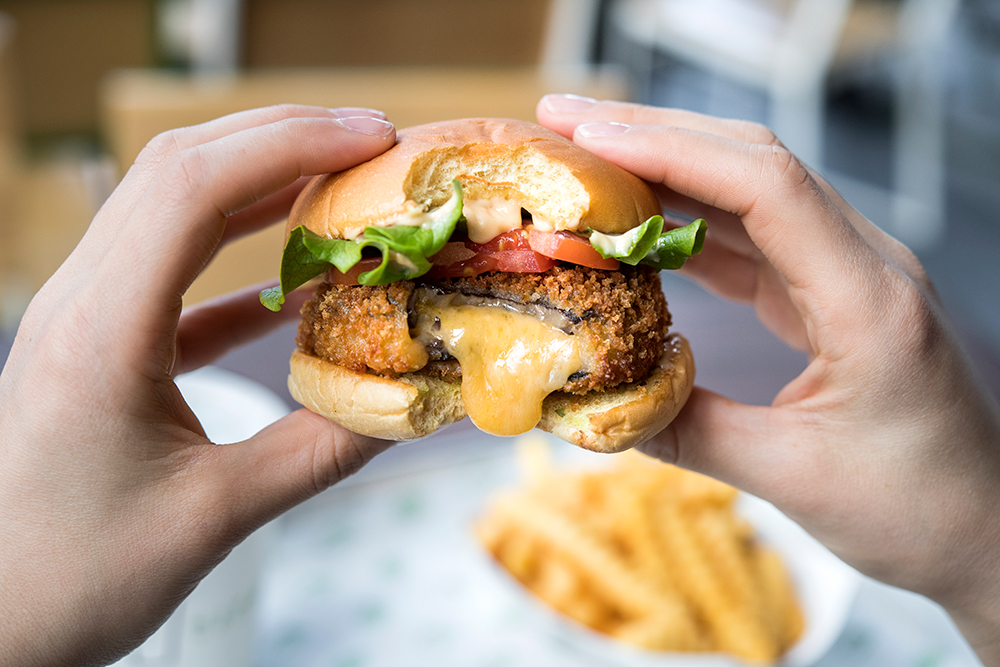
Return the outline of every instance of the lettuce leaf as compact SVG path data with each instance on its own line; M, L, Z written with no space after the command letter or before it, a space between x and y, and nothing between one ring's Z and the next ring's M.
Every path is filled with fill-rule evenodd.
M622 234L605 234L594 231L590 237L591 244L604 258L613 258L630 265L645 264L660 270L681 268L688 258L702 251L707 224L704 219L699 219L685 226L663 231L664 219L658 215L652 217L638 227Z
M396 225L388 227L367 227L361 235L353 240L327 239L299 225L291 231L282 255L279 286L261 291L260 302L269 309L277 312L284 303L286 295L333 266L346 273L360 261L364 247L374 247L381 253L382 261L378 267L359 275L358 280L361 285L380 285L417 277L429 271L432 265L428 258L440 251L450 238L462 213L463 196L460 182L456 180L452 182L453 194L443 206L421 215L425 219L418 225Z
M279 311L285 300L285 296L329 268L332 262L316 255L306 244L306 238L314 239L318 242L332 242L319 236L302 226L298 226L291 231L282 255L280 270L280 282L278 286L263 290L260 294L260 302L271 311ZM357 252L360 260L360 247ZM351 245L355 245L350 242L342 242ZM351 266L357 262L356 258Z
M689 257L702 252L707 228L707 222L700 218L682 227L674 228L660 234L657 238L650 253L646 256L642 262L660 270L673 270L680 269Z
M622 234L606 234L595 231L590 236L591 245L605 258L613 258L630 265L636 265L645 258L652 249L662 230L664 219L658 215L650 218L641 225Z
M260 302L272 311L278 311L284 303L286 295L332 267L346 273L362 259L364 247L376 248L383 259L379 266L358 276L358 282L363 285L381 285L414 278L427 273L432 267L429 258L441 250L449 240L462 217L463 195L460 181L454 180L452 197L439 208L420 214L420 224L399 224L387 227L368 226L358 238L351 240L324 238L299 225L291 231L282 255L279 285L260 292ZM687 259L702 250L707 224L703 218L682 227L663 231L664 219L660 216L654 216L636 228L620 235L593 232L590 237L591 245L605 258L611 257L630 265L645 264L661 270L681 268Z

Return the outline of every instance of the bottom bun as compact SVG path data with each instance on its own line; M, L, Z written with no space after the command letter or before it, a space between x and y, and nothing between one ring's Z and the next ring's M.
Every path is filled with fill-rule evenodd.
M552 394L544 400L542 417L537 427L584 449L606 453L621 452L644 442L663 429L674 419L689 397L693 386L695 370L693 357L687 340L679 334L670 334L659 362L644 381L620 385L612 389L583 395L573 395L560 392Z
M395 380L350 370L296 350L291 357L288 387L293 398L311 411L320 414L354 432L384 439L402 441L423 437L466 416L459 383L415 374L406 374Z
M459 383L417 374L408 374L392 379L353 371L296 350L291 357L288 385L292 397L307 408L359 434L400 441L423 437L466 416ZM693 386L694 362L688 343L680 334L670 334L659 363L644 381L622 385L613 389L581 395L558 392L547 397L543 404L543 414L537 427L585 449L609 453L623 451L647 440L671 422L687 400Z

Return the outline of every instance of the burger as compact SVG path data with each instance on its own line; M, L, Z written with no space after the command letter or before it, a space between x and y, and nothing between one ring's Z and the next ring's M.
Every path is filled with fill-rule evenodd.
M462 119L403 129L392 149L354 168L313 178L295 202L290 215L278 286L260 294L263 305L277 311L289 292L319 277L313 297L304 305L288 382L291 395L306 407L358 433L394 440L418 439L467 416L483 431L507 437L538 427L579 446L602 452L621 451L644 441L670 423L687 399L693 383L693 359L686 339L670 330L671 320L657 271L678 268L703 246L705 221L665 230L658 199L643 181L545 128L527 122L499 119Z

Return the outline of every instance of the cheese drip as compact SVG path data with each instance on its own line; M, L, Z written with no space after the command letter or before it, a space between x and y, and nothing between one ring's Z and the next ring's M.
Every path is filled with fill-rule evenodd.
M434 319L434 336L441 340L446 351L460 362L462 373L462 396L468 414L478 428L493 435L509 436L521 434L533 428L541 418L543 399L566 384L567 378L581 368L581 357L576 338L530 315L500 307L459 305L441 305L442 299L432 297L417 303L419 316Z

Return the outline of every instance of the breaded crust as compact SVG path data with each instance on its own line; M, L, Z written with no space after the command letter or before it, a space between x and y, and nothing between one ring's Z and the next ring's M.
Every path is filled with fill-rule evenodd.
M451 380L460 378L460 369L455 361L429 361L426 350L410 339L408 318L412 294L420 284L476 296L493 296L519 303L536 304L562 312L570 323L569 331L583 340L590 362L586 372L573 375L561 391L580 394L644 379L659 359L671 320L656 271L647 267L622 267L622 271L604 271L571 265L560 265L541 274L493 273L473 277L426 282L406 281L378 287L347 287L323 283L304 309L297 342L301 351L352 370L390 377L417 371Z
M428 362L428 355L422 346L411 340L407 320L408 304L414 288L413 282L398 282L383 286L343 286L324 283L318 287L313 298L304 305L301 312L303 316L298 328L297 346L301 351L357 372L367 372L392 377L422 368Z

